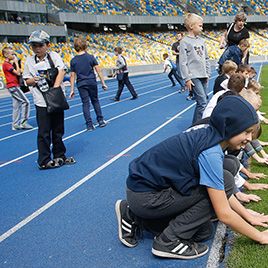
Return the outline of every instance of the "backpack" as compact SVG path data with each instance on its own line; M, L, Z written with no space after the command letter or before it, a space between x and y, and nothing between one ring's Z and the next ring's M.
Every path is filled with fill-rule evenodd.
M177 70L177 66L176 65L173 61L169 59L171 66L172 70Z

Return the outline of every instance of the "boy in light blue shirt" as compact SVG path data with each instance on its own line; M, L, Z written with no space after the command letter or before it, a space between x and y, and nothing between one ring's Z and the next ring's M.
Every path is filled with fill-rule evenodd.
M247 143L251 141L253 132L258 125L258 118L255 110L246 100L238 96L228 96L220 100L213 111L208 124L198 125L165 140L151 148L130 163L129 168L129 175L126 182L126 200L117 200L115 207L118 223L119 239L126 247L134 247L138 245L138 233L145 228L154 233L155 237L152 246L152 253L158 257L182 259L193 259L205 255L208 251L208 245L199 242L210 237L212 233L211 218L216 215L219 220L234 230L262 244L268 244L268 231L260 231L252 226L256 225L267 227L268 216L262 215L252 215L241 205L234 195L234 177L239 169L239 161L232 159L228 169L224 164L224 155L223 151L228 149L237 150L245 147Z

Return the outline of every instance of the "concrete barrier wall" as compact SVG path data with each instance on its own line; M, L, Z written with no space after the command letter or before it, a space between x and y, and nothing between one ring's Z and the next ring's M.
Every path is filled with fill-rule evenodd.
M63 26L35 25L15 24L0 24L0 35L7 36L29 36L33 31L38 30L40 29L45 31L52 36L59 37L66 36L66 34L65 27Z
M151 64L149 65L144 65L132 66L128 66L130 76L131 75L138 75L154 73L159 73L163 72L163 64ZM104 68L103 71L103 73L105 77L109 77L110 76L112 72L112 68ZM217 64L217 61L213 60L211 60L210 63L213 69L214 68L215 68Z
M62 23L89 23L94 24L92 23L99 24L153 24L157 25L166 24L176 24L174 25L183 24L184 16L138 16L116 15L92 15L84 13L74 13L58 12L59 18ZM204 24L224 24L231 23L235 16L204 16ZM247 17L247 22L267 22L267 16L259 16L256 15Z
M25 1L16 1L4 0L0 0L0 10L9 11L27 12L30 13L39 13L43 14L47 13L47 10L46 5L37 4L24 2Z

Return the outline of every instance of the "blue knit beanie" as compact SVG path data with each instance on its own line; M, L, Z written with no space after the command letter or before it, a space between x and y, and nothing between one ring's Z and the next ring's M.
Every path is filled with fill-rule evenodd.
M257 114L252 105L243 98L239 96L227 96L218 102L211 115L210 119L210 123L219 133L224 140L226 140L241 133L250 127L258 123L259 122Z

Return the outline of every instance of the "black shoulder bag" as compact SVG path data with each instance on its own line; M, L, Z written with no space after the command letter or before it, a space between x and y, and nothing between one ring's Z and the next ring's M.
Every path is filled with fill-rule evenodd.
M48 85L43 87L41 82L41 85L35 85L42 94L45 100L47 107L47 112L50 113L61 112L65 110L69 109L69 106L65 96L61 87L61 86L57 87L53 87L55 81L58 74L58 70L53 62L50 55L48 53L47 56L51 68L47 70L45 74L44 75L45 80ZM35 61L37 64L37 58L35 55Z
M22 93L26 93L29 92L29 88L25 83L24 79L23 79L22 75L18 75L19 85L20 89L24 92ZM21 70L21 61L22 60L18 59L18 65ZM16 65L14 64L13 65L13 66L16 70Z
M125 63L125 67L124 65L121 69L120 67L118 74L117 72L117 79L118 81L122 81L123 80L124 72L125 71L127 70L127 63L124 57L121 55L121 56L123 59Z

